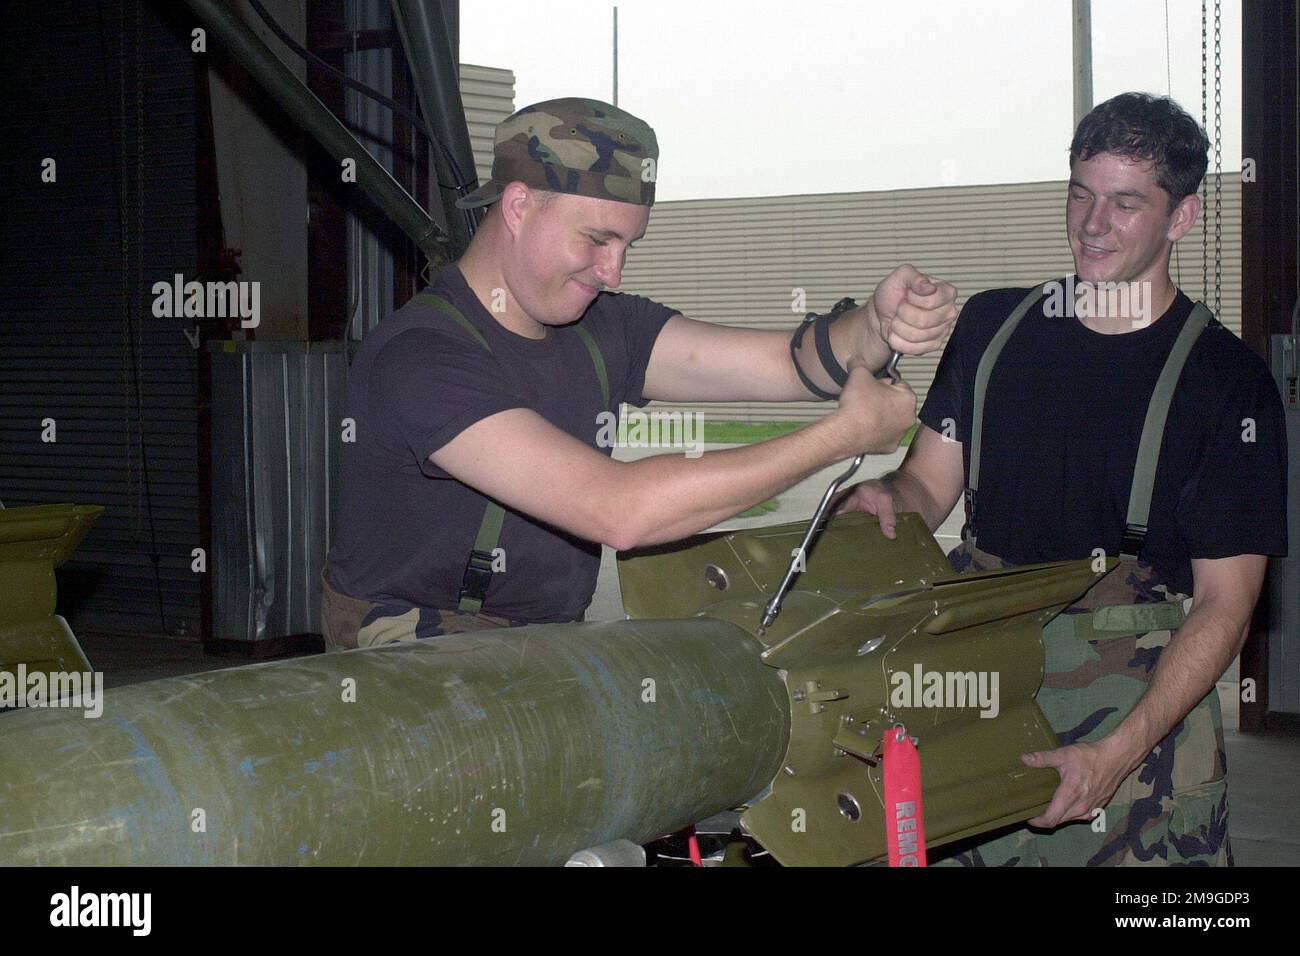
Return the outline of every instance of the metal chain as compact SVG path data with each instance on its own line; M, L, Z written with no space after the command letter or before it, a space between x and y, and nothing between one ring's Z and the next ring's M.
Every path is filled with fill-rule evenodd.
M1201 124L1203 129L1208 128L1208 77L1207 73L1208 57L1208 37L1207 0L1202 0L1201 65L1201 87L1202 97ZM1202 244L1202 299L1207 296L1209 271L1208 262L1208 229L1205 221L1209 204L1208 185L1207 179L1203 178L1201 185L1202 211L1201 220Z
M141 476L139 506L137 512L140 524L140 540L148 532L149 555L152 563L160 630L165 634L169 632L164 603L160 571L161 556L159 551L152 504L151 487L143 408L143 385L146 366L144 344L145 305L144 262L146 250L144 185L145 180L145 87L143 53L143 30L144 0L136 0L135 44L136 68L136 144L137 279L134 300L137 311L134 370Z
M143 270L145 240L144 223L144 87L142 53L142 4L137 0L135 31L136 89L136 218L137 222L136 251L136 285L133 291L132 301L136 312L135 332L136 336L136 390L137 434L143 456L144 428L142 409L142 389L144 370L143 335L144 313L141 301L144 287ZM137 501L133 516L140 536L144 534L145 483L142 479L137 485Z
M1171 59L1171 38L1169 20L1169 0L1164 0L1165 33L1166 43L1166 68L1167 78L1166 95L1172 98ZM1178 246L1176 242L1173 247L1173 254L1176 284L1182 286L1181 266Z
M1215 299L1214 312L1219 315L1221 309L1222 255L1222 176L1221 153L1222 126L1221 57L1221 0L1215 0L1214 50L1215 102Z
M132 297L130 293L130 249L126 184L125 68L126 0L120 0L118 40L119 96L117 120L120 126L119 181L119 220L122 263L121 290L123 317L123 332L121 356L123 395L123 435L126 478L125 499L127 507L128 532L135 536L135 522L131 510L137 480L135 455L131 452L134 446L134 423L132 418L131 343Z

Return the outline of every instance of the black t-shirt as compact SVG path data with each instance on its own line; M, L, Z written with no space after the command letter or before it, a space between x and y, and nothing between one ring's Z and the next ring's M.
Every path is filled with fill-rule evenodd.
M621 402L643 406L644 375L655 340L673 310L636 295L600 293L580 321L600 346L610 385L610 402L605 405L593 359L572 326L549 329L545 339L530 340L504 329L483 307L454 263L441 271L427 290L450 301L477 327L492 348L488 352L446 314L415 299L368 333L350 368L345 415L355 421L355 441L343 443L338 529L327 560L332 585L342 593L377 603L455 609L465 569L488 500L434 465L428 457L470 425L509 408L527 408L606 456L613 450L597 444L601 412L617 413ZM506 570L493 574L482 610L524 622L545 623L580 619L593 597L601 547L508 509L500 537Z
M1014 564L1084 558L1100 547L1111 557L1119 554L1143 421L1158 375L1194 304L1181 291L1165 314L1149 325L1123 334L1096 333L1074 317L1048 317L1042 305L1030 309L1006 344L990 376L985 402L976 525L979 548ZM1173 590L1192 593L1191 558L1286 554L1286 442L1280 397L1267 366L1231 332L1213 320L1194 343L1173 396L1157 469L1145 547L1140 555ZM998 289L972 296L961 312L920 415L923 424L962 443L967 478L975 372L987 344L1029 289Z

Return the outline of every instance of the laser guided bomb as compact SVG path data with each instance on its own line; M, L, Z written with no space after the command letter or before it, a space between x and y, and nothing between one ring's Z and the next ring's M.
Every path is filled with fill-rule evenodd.
M743 826L783 864L854 864L885 854L880 744L884 731L900 722L920 741L927 838L932 846L1028 818L1045 806L1057 782L1054 771L1024 768L1018 754L1057 743L1034 699L1044 667L1041 626L1100 577L1083 561L956 576L918 516L901 515L897 540L884 539L873 516L835 518L812 550L776 621L760 633L760 621L806 528L803 523L701 536L680 545L619 556L627 621L509 628L249 666L109 690L99 720L70 709L29 710L0 716L0 864L560 864L580 850L622 839L643 843L729 808L744 806ZM1000 675L997 717L981 717L978 700L959 707L893 706L890 693L919 665L923 672L988 672Z

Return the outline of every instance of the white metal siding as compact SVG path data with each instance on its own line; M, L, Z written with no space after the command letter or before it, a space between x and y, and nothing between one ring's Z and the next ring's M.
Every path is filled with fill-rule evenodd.
M974 293L990 288L1031 285L1074 270L1064 232L1065 181L855 193L663 202L654 206L647 235L629 255L621 289L658 300L694 319L759 328L793 328L805 310L792 311L793 289L805 289L807 310L824 311L845 294L864 300L877 282L899 263L907 262L958 285L961 304ZM1222 322L1240 334L1240 287L1241 183L1223 178ZM713 420L807 420L823 414L833 406L817 402L675 405L662 407L704 411ZM1200 224L1177 245L1178 260L1170 265L1176 282L1194 299L1203 297ZM904 358L901 370L923 402L939 357ZM1213 227L1211 223L1210 288L1213 293Z
M479 180L484 182L491 177L494 128L501 120L514 112L515 78L511 70L467 64L460 64L460 89Z

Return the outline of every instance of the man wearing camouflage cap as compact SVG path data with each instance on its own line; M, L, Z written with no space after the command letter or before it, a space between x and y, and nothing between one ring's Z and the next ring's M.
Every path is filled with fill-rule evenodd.
M462 259L440 271L428 288L366 336L351 368L345 415L355 421L355 441L344 445L339 527L324 574L323 628L330 648L364 646L506 624L581 620L594 591L602 543L620 549L671 541L703 530L858 452L891 452L914 421L916 397L906 384L874 379L894 350L915 355L937 349L954 318L956 290L903 265L879 284L866 304L818 326L806 345L788 332L741 329L694 321L646 298L603 291L618 287L627 250L646 230L657 174L658 150L653 130L635 116L597 100L570 98L537 103L508 117L497 129L492 180L460 201L461 207L490 207ZM661 455L630 463L615 462L597 424L624 403L805 400L812 394L839 399L837 410L798 431L760 444L690 457Z

